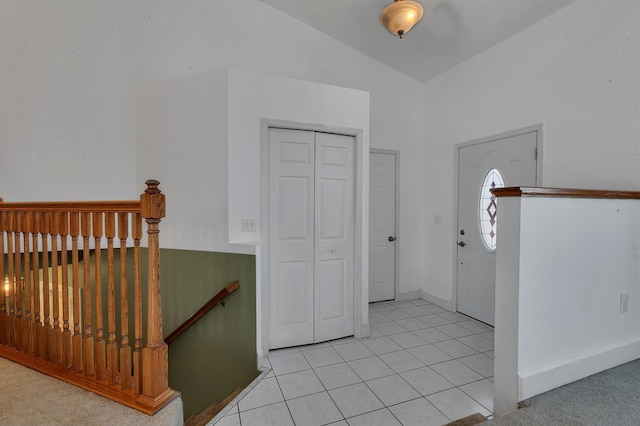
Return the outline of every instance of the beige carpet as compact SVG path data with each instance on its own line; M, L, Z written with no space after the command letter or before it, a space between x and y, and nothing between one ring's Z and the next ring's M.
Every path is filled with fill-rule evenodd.
M42 374L0 357L0 423L13 426L56 425L131 425L170 426L183 424L182 402L179 397L173 401L153 416L148 415L101 397L61 381Z
M485 426L521 426L544 425L599 426L636 426L640 424L640 359L627 363L533 397L529 400L527 405L520 409L503 417L495 417L491 420L481 424Z

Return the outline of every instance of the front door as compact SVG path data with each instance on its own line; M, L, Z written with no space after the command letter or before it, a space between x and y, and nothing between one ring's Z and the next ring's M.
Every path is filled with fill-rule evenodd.
M509 186L536 186L536 168L537 130L525 133L458 148L458 224L457 311L494 326L495 308L495 256L498 212L497 199L490 194L490 188Z
M391 300L395 299L395 261L396 239L396 155L384 153L370 153L370 205L369 238L369 302Z
M353 335L354 193L354 137L287 129L269 129L269 323L270 349L318 342Z

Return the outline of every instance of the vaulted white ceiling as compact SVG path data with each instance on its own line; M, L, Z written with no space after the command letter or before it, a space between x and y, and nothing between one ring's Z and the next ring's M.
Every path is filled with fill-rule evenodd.
M443 72L508 38L557 11L575 0L417 0L423 5L425 12L421 21L401 39L389 32L379 21L380 11L393 0L261 0L277 9L395 69L421 82L426 82Z

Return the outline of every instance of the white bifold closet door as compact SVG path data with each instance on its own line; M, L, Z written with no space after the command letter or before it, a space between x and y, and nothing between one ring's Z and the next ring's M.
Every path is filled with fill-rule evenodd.
M354 224L354 138L350 136L296 130L271 128L269 132L269 283L269 340L271 349L325 341L353 334Z

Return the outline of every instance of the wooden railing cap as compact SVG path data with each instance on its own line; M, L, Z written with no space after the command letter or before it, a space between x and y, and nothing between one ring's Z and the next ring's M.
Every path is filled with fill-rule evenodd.
M603 190L585 189L557 188L535 187L506 187L502 188L495 188L490 191L497 197L544 197L567 198L613 199L640 199L640 192L636 191Z
M147 186L146 190L145 188L145 193L152 194L159 193L161 192L159 188L158 187L160 184L160 182L154 179L149 179L144 182Z

